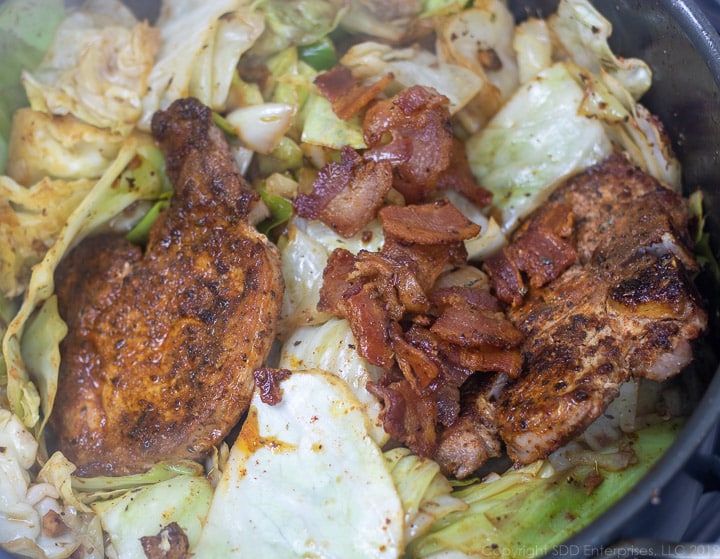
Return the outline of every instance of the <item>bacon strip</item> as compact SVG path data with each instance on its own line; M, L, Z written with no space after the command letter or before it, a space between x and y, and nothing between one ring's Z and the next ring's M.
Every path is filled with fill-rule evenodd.
M453 135L448 107L449 102L447 98L429 87L414 86L404 90L391 99L378 101L367 110L363 123L364 138L369 147L370 157L381 160L388 151L394 158L398 152L406 152L409 144L412 151L408 159L399 163L394 166L395 175L393 185L405 198L408 203L418 203L424 201L436 187L442 173L450 166L453 147ZM384 140L388 134L392 137L389 143Z
M340 163L331 162L320 170L314 183L312 193L299 195L294 203L295 211L301 216L310 219L319 219L345 237L350 237L357 233L375 217L392 185L392 171L391 164L387 162L364 161L358 153L347 145L342 151Z
M426 245L446 244L455 243L474 237L479 234L481 227L471 221L446 199L440 199L431 204L425 204L402 207L396 206L387 206L381 209L379 213L385 233L404 243L414 243Z
M369 85L363 85L360 79L353 76L350 69L342 65L338 65L317 76L314 82L324 97L330 101L334 112L340 119L347 120L351 118L385 90L394 77L391 73L385 74L377 81Z

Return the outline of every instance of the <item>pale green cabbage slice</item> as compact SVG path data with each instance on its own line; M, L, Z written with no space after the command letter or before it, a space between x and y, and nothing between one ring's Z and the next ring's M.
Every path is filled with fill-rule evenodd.
M467 510L449 514L438 520L428 532L410 543L406 553L406 559L449 557L459 558L492 557L502 556L511 559L530 559L536 556L559 552L554 547L579 531L626 493L639 480L667 449L682 426L682 421L672 420L639 430L624 442L635 451L637 461L619 471L608 471L591 462L572 465L567 470L557 471L546 461L539 461L519 469L510 469L501 475L496 475L482 482L458 487L453 496L466 502L470 506ZM601 475L602 482L589 492L584 482L588 476ZM598 459L603 459L603 453L598 453Z
M252 400L247 418L233 447L222 477L217 487L201 538L194 552L196 558L237 557L256 557L285 559L309 557L378 558L398 558L403 550L404 510L381 450L368 434L361 406L345 382L336 376L319 370L295 371L280 383L283 400L273 405L263 403L257 391Z
M292 46L299 46L311 44L322 38L335 29L350 5L347 0L257 0L256 5L258 10L264 15L266 30L252 49L255 54L264 55L270 55Z
M135 181L121 176L130 162L139 157L140 161L152 159L157 148L147 144L145 136L131 136L114 162L70 215L56 240L39 263L34 268L21 307L9 325L3 339L3 354L7 368L7 397L12 411L29 427L36 427L38 432L41 427L39 423L41 400L34 379L42 378L41 385L50 386L55 382L51 377L56 377L58 371L33 371L29 369L22 356L23 337L33 313L52 296L54 288L53 272L64 254L83 238L106 223L117 214L134 202L140 200L157 198L162 190L163 184L159 174L155 174L156 180ZM57 349L53 347L46 347L47 356L37 358L41 363L53 362L52 353ZM42 403L44 413L49 414L50 399Z
M520 83L526 83L542 70L550 66L553 61L553 49L551 32L545 19L529 18L516 26L513 42L513 48L516 56Z
M138 23L128 8L118 0L93 0L82 9L69 15L58 28L53 41L42 62L34 72L23 71L23 84L32 109L59 115L72 114L91 125L112 130L124 135L130 132L141 115L141 100L146 91L148 76L152 67L158 43L157 34L146 22Z
M546 199L551 188L560 180L603 160L612 153L612 145L601 122L580 114L580 108L585 99L585 91L576 81L569 67L564 64L558 63L540 72L534 79L521 86L484 129L469 138L466 147L471 167L480 184L494 193L493 203L502 213L502 232L507 233Z
M213 489L209 481L202 476L180 475L171 479L131 490L119 497L108 500L94 502L91 506L100 519L103 529L107 533L109 541L106 551L108 557L120 559L147 559L140 538L159 534L163 528L174 522L180 527L187 537L189 546L194 547L199 540L213 496ZM254 508L248 504L248 508Z
M149 130L152 116L158 110L167 108L174 100L192 95L211 108L219 111L224 110L237 64L240 58L255 42L265 28L264 18L244 0L180 0L164 3L157 25L160 32L161 44L156 60L147 80L149 90L142 100L142 116L137 125L144 130Z
M367 383L371 381L377 382L383 374L382 369L367 362L357 351L357 343L347 320L339 318L332 318L321 325L298 328L282 347L278 367L292 370L313 369L320 369L336 375L346 382L360 403L366 417L367 429L374 441L381 446L385 444L389 438L383 427L380 415L382 408L380 401L367 390Z
M452 484L442 475L438 464L431 459L419 457L404 447L398 447L385 452L385 456L402 502L405 513L405 538L406 544L429 530L433 523L452 512L465 511L468 507L467 503L452 495Z
M652 78L651 68L643 61L636 58L620 58L613 53L608 43L608 39L612 33L612 24L587 0L561 0L555 14L551 15L547 20L550 27L565 49L565 53L572 61L596 74L603 70L622 83L623 87L630 92L636 101L650 88Z

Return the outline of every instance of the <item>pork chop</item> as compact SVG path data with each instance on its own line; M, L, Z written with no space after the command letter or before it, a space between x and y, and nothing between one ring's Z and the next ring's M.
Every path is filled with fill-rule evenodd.
M499 430L511 459L523 464L545 457L583 431L618 394L619 386L632 375L662 381L680 372L692 359L691 342L705 331L708 320L690 275L697 270L689 234L687 205L682 197L632 165L622 156L617 155L558 186L549 200L514 236L509 247L522 246L522 236L560 207L572 209L574 226L567 240L575 245L573 259L563 263L564 269L554 278L540 285L528 280L508 312L511 322L525 334L523 375L507 388L498 405ZM487 270L496 286L503 293L503 278L514 274L498 274L491 263Z
M151 129L166 155L168 177L176 188L169 208L156 221L144 251L116 236L104 235L87 239L63 260L55 276L59 310L70 330L61 345L61 364L55 410L49 419L60 450L77 466L79 475L119 475L142 471L161 461L202 458L224 438L246 410L254 387L253 370L263 365L273 341L282 300L283 282L277 249L248 222L259 200L238 171L222 133L213 124L211 111L193 99L185 99L154 115Z

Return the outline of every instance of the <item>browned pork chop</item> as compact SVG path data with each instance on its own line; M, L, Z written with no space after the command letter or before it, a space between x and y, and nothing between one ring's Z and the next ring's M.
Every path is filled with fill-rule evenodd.
M221 132L213 125L211 111L192 98L175 102L168 110L154 115L152 131L166 154L168 174L176 189L170 207L157 219L144 252L119 238L107 235L85 240L63 261L55 276L60 311L70 330L61 347L62 358L56 406L50 420L59 447L83 475L118 475L141 471L162 460L200 459L231 430L246 409L254 386L253 371L264 363L273 340L282 300L283 283L277 250L247 220L259 200L239 173Z
M523 245L522 236L558 208L571 208L575 222L566 240L573 248L556 252L568 255L575 251L572 261L568 258L555 279L520 285L522 293L509 310L509 319L525 334L523 375L506 390L498 405L499 430L511 458L524 464L546 456L583 431L617 395L620 384L633 375L662 381L676 374L692 360L691 341L701 336L708 323L689 273L697 269L688 232L688 212L683 198L632 166L622 156L615 156L564 183L555 190L547 204L532 216L511 241L509 254L529 271L534 267L522 263L533 260L552 269L553 262L543 259L541 250L533 256L534 244ZM488 269L496 288L507 294L508 265L494 268L492 261ZM517 273L509 283L526 276Z

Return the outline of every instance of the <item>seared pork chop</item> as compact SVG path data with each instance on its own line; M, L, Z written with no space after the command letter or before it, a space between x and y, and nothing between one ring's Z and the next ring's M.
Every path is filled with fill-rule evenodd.
M509 318L525 336L523 375L507 388L498 405L499 430L511 459L524 464L546 456L583 431L618 394L619 386L632 375L664 381L682 370L692 359L691 341L699 337L707 327L707 318L689 273L697 269L688 232L688 214L684 199L629 163L621 156L614 156L559 186L548 201L514 236L509 248L523 246L522 236L560 207L571 209L574 219L573 229L565 238L576 254L562 264L563 271L547 282L527 281L509 311ZM514 274L498 273L491 262L487 269L498 291L507 293L509 285L500 283ZM530 246L517 260L529 260ZM539 255L536 261L553 267Z
M166 154L168 174L176 190L169 208L157 219L144 252L119 237L104 235L85 240L63 261L55 276L59 308L70 329L60 348L62 357L56 406L50 420L60 450L77 466L79 475L118 475L142 471L161 460L200 459L234 427L248 406L254 384L252 371L264 363L273 341L282 299L283 283L277 249L248 222L259 200L238 171L222 133L214 126L210 110L192 98L175 102L168 110L156 114L152 122L152 132Z

